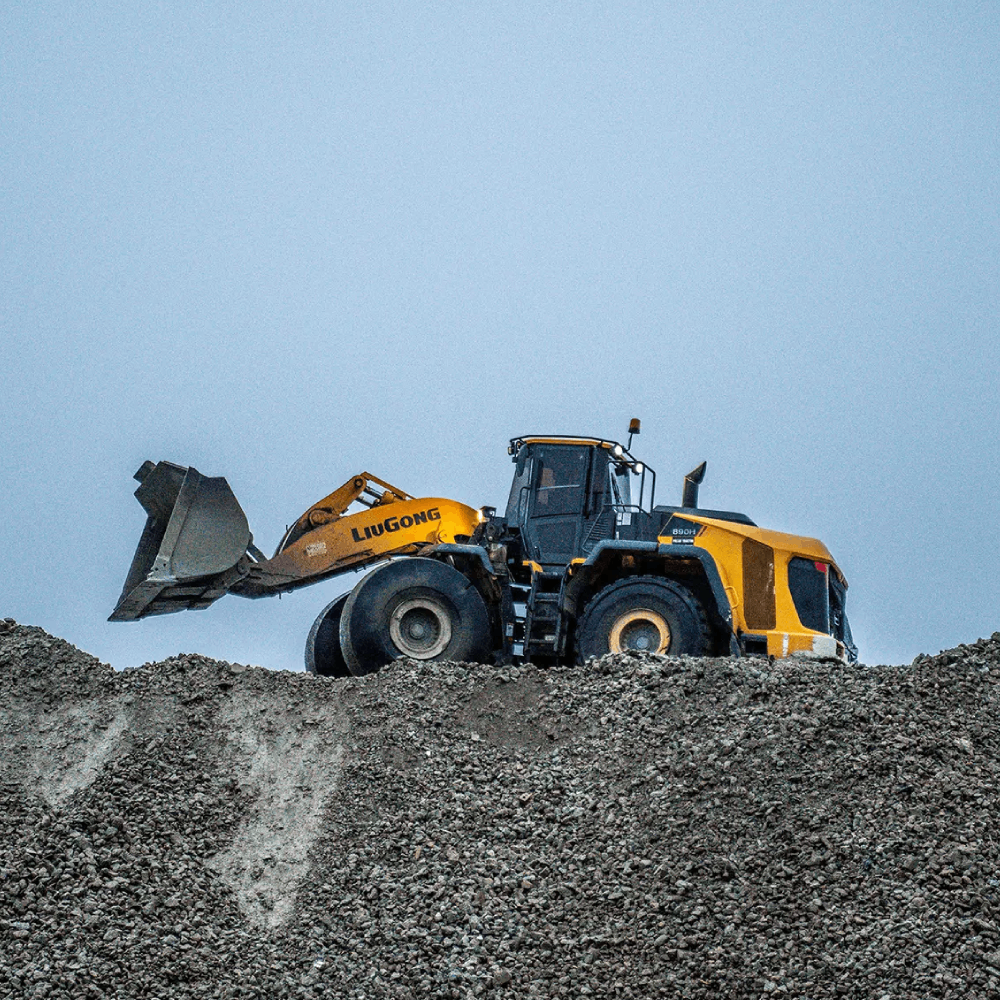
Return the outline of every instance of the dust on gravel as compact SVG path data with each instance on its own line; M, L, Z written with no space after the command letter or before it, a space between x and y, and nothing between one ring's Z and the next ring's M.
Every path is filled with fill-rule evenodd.
M587 666L548 669L398 662L377 676L335 681L184 656L120 673L40 629L4 623L0 631L0 783L0 997L718 997L990 997L1000 992L1000 850L997 832L999 635L906 666L848 667L832 662L606 657Z

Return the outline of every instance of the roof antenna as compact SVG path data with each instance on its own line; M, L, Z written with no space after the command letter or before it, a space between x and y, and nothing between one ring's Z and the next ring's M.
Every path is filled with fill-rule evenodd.
M631 418L629 426L629 434L627 450L631 451L632 441L632 436L640 434L640 422L639 418Z

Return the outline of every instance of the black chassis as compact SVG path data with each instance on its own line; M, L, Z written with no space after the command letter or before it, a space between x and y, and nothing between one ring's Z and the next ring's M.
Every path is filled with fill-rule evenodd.
M629 533L648 537L604 539L595 544L582 563L564 566L559 574L558 597L560 631L551 655L533 658L563 660L572 652L575 622L591 598L609 584L629 576L654 575L676 580L691 589L707 611L713 637L713 653L740 656L740 644L734 633L731 612L718 569L710 553L694 546L673 546L660 543L656 538L672 511L651 512L634 512ZM465 574L483 595L490 613L497 662L510 663L515 659L514 644L524 641L524 621L516 615L515 597L531 602L533 567L526 565L519 530L491 512L467 544L440 544L422 554L448 561Z

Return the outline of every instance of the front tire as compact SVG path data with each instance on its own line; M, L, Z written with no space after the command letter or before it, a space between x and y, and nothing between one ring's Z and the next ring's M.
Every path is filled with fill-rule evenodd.
M488 659L492 648L489 615L483 598L467 578L451 566L429 558L401 558L376 568L357 584L345 604L340 623L340 647L350 673L357 676L373 672L397 658L404 657L419 660L455 660L481 662Z
M710 646L710 633L705 612L695 596L686 588L672 580L643 576L618 581L600 591L587 606L577 628L576 643L578 663L607 654L633 651L672 655L706 656Z
M348 592L327 605L313 623L306 641L305 654L305 667L308 672L327 677L347 677L351 675L341 650L340 641L340 623L344 607L350 595Z

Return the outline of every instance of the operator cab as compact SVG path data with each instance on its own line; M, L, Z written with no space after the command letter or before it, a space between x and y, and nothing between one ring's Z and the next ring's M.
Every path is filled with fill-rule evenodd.
M524 557L544 567L564 567L574 559L587 556L601 540L621 537L622 529L631 524L636 514L649 509L643 506L649 476L647 505L652 503L655 474L638 461L619 443L602 439L550 436L512 438L509 449L516 467L506 511L507 524L519 528L524 548Z

